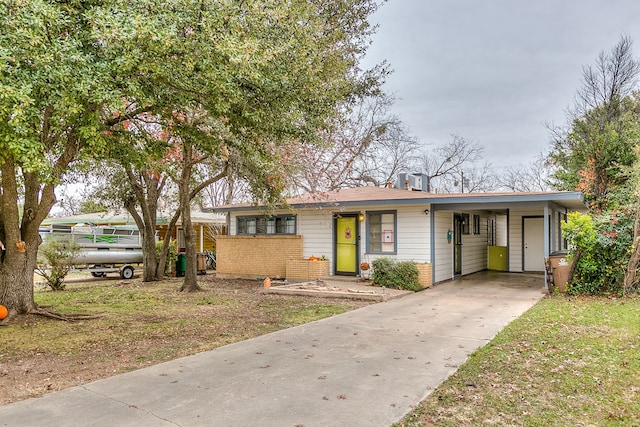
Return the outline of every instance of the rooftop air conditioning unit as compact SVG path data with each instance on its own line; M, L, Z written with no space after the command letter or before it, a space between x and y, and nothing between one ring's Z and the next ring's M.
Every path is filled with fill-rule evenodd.
M422 186L423 182L422 181L422 177L420 176L410 174L407 176L408 182L408 189L414 191L421 191L423 190Z

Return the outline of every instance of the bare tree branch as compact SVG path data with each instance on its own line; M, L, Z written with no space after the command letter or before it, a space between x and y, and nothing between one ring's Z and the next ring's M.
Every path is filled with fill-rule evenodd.
M576 102L576 110L577 116L583 116L589 111L606 105L609 118L616 114L620 101L626 96L631 95L636 85L640 69L640 63L634 57L632 53L633 42L628 36L623 36L613 49L608 52L602 51L599 55L594 66L584 66L583 71L583 86L578 90Z
M397 173L410 167L416 158L417 140L410 136L403 123L395 116L389 113L394 99L385 95L362 99L359 103L345 108L343 119L322 135L323 142L319 147L300 143L294 155L298 163L298 173L291 177L293 191L299 193L313 193L367 185L381 186L394 177Z
M531 192L548 191L553 189L550 178L552 167L545 154L539 153L533 160L526 164L517 166L512 166L505 168L504 172L498 177L498 184L503 188L509 191L518 192Z

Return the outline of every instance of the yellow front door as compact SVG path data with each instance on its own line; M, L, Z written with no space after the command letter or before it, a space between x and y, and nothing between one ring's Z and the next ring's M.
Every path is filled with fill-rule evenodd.
M336 273L356 274L357 270L357 217L341 217L336 220Z

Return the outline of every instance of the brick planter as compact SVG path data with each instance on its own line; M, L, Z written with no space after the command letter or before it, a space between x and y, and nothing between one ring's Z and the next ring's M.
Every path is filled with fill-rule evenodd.
M420 284L424 288L430 287L432 284L432 267L430 263L414 263L418 269L419 273L418 280Z
M315 261L290 259L286 264L286 278L289 280L312 280L328 276L330 269L330 263L328 260L320 261Z

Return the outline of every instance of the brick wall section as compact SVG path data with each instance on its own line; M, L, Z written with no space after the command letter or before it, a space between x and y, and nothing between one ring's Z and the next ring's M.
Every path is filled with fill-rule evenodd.
M419 274L418 281L424 288L432 286L432 265L429 263L416 263L416 267L418 268Z
M288 259L302 259L303 253L303 241L302 236L236 236L222 235L217 237L217 251L216 255L217 261L217 268L216 272L219 277L286 277L286 264Z
M322 261L312 261L301 259L288 259L286 265L286 278L289 280L315 280L324 277L329 276L330 264L328 260Z

